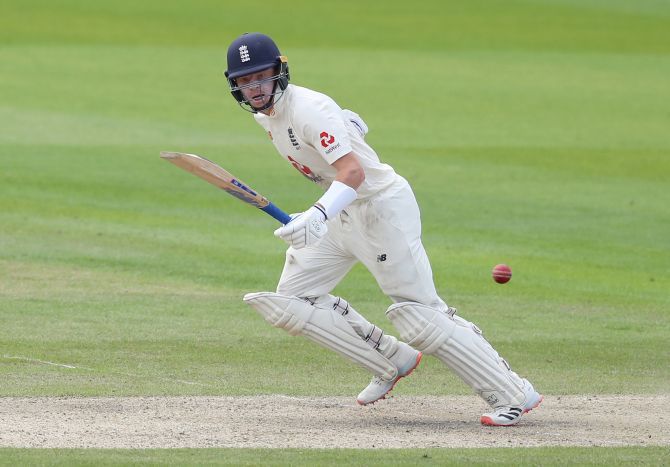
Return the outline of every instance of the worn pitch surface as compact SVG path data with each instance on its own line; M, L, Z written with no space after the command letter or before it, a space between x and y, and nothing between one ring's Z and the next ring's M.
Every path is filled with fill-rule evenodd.
M379 402L371 407L359 407L351 397L296 397L269 395L248 397L16 398L0 398L0 447L55 448L162 448L201 447L313 448L400 448L554 446L625 446L670 445L670 432L658 428L667 426L670 418L661 408L669 406L670 395L610 395L548 396L539 408L526 415L517 426L502 428L483 427L478 422L479 414L486 408L481 400L473 396L433 397L399 397Z

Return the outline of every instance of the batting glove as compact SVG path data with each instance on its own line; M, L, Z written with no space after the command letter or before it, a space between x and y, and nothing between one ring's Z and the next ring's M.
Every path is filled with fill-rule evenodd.
M326 222L326 217L323 211L314 206L292 218L291 222L280 228L274 231L274 235L280 238L293 247L299 249L316 244L319 240L325 236L328 230Z

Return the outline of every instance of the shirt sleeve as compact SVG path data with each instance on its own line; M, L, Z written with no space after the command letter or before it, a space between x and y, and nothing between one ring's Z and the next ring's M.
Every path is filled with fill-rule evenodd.
M342 116L342 110L331 98L321 94L318 99L303 102L296 110L295 119L302 134L302 139L309 144L330 164L352 151L351 143L348 132Z

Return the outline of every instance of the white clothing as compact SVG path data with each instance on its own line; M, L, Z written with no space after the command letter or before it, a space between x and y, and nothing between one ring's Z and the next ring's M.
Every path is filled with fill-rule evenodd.
M392 347L395 341L359 314L339 307L340 299L329 294L359 260L373 274L384 294L396 303L386 313L409 344L426 353L437 356L493 407L500 410L482 417L482 424L514 424L523 411L537 406L542 397L521 379L485 340L475 325L457 316L436 293L430 264L421 240L421 224L419 208L410 185L389 166L380 162L378 156L362 139L366 129L361 125L354 125L333 100L322 94L290 84L283 96L276 104L272 116L257 114L255 119L269 132L278 151L307 177L319 184L326 190L334 180L337 172L330 164L353 150L358 156L366 176L365 182L357 189L358 199L344 208L338 215L327 220L328 232L319 242L299 249L288 247L284 268L277 287L277 295L308 299L312 304L325 302L333 306L324 308L340 313L356 335L369 344L371 336L375 335L376 350ZM396 380L376 379L361 393L365 404L386 396ZM510 413L515 413L516 418L500 421ZM363 345L355 348L366 350Z
M409 184L388 165L381 163L376 153L364 140L360 128L353 124L347 114L328 96L299 86L289 85L283 95L277 102L271 115L255 114L256 120L266 129L279 153L304 175L327 190L338 172L330 165L339 158L353 150L358 156L365 173L365 182L356 190L359 198L327 222L328 233L319 243L299 249L291 247L287 250L285 265L277 289L278 294L302 297L319 297L328 295L358 260L362 262L376 279L383 292L395 302L413 301L445 311L449 308L437 294L433 280L431 266L421 241L421 224L419 207Z
M300 249L289 248L286 253L286 261L277 289L277 293L302 297L317 297L328 294L344 277L357 261L361 262L374 276L385 295L395 302L416 302L444 311L449 308L438 295L435 288L430 264L421 240L421 229L420 212L411 188L404 178L396 175L396 181L388 188L364 201L353 203L333 219L328 221L328 234L316 245Z
M341 157L353 151L359 156L359 161L365 172L367 178L357 190L359 200L367 198L389 186L394 182L396 174L391 166L381 163L375 151L366 143L361 134L339 106L328 96L306 88L290 84L276 103L270 116L260 113L254 114L255 119L268 133L279 154L290 163L306 177L327 190L335 178L337 171L331 164Z

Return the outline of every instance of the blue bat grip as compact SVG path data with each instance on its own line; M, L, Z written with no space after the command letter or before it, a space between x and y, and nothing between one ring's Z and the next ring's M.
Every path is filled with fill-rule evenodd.
M291 217L271 202L267 206L260 209L268 214L283 224L287 224L291 221Z

